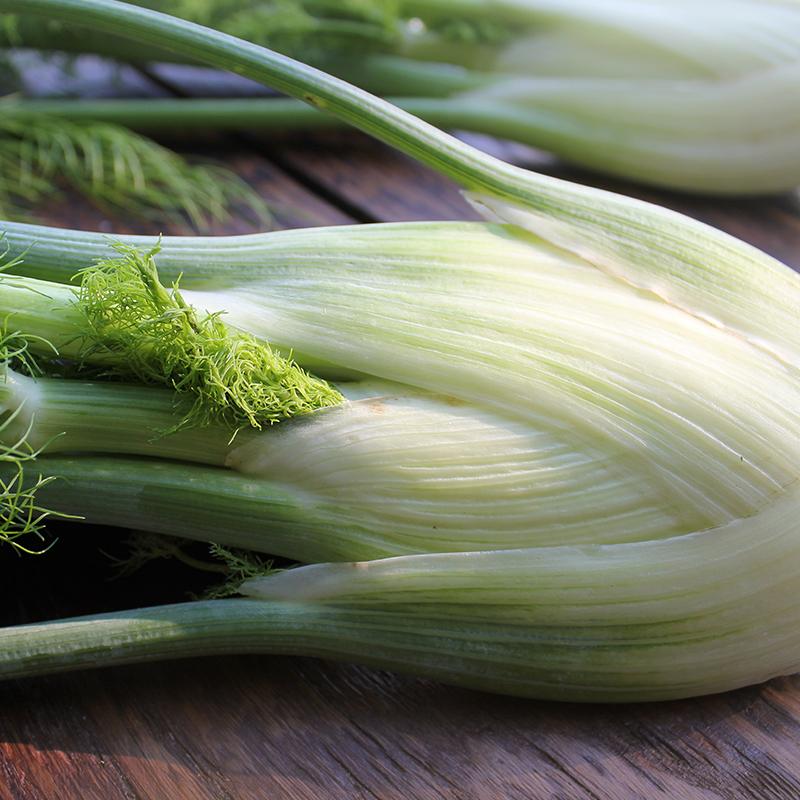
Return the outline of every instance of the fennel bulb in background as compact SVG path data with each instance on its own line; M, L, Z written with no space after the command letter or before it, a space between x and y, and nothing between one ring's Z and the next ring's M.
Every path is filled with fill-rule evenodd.
M789 190L800 184L800 8L793 0L653 0L649 2L564 0L415 0L330 3L317 0L243 0L201 4L140 0L139 4L208 25L315 64L375 92L392 97L401 106L437 125L486 133L530 144L591 169L671 189L722 194L756 194ZM150 130L180 124L282 129L327 124L325 118L286 101L175 101L171 99L140 110L136 100L82 103L36 102L6 109L9 114L40 112L120 122ZM16 43L40 48L94 50L139 61L188 58L159 46L132 47L128 41L22 16L17 22Z

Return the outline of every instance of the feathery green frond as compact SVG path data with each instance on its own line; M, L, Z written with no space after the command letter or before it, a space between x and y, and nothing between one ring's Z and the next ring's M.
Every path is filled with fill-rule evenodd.
M114 373L150 384L167 384L181 396L195 397L191 407L169 432L217 421L236 429L247 426L257 428L343 402L340 392L273 351L266 342L228 328L218 314L200 313L185 302L175 281L170 292L160 283L154 258L159 246L144 254L131 245L114 244L119 257L106 260L82 271L78 305L88 321L86 355L104 351L121 356Z
M0 544L8 544L21 553L32 554L43 554L54 544L55 540L45 543L44 522L50 517L64 517L68 515L55 512L39 505L36 499L39 490L57 478L40 475L32 482L26 480L25 471L17 453L3 452L0 456L0 462L13 462L15 469L11 478L0 478ZM39 540L39 546L30 546L31 539ZM31 454L24 459L31 460L35 457Z
M263 222L270 217L266 205L250 187L229 170L214 166L189 164L180 156L150 140L117 125L95 122L78 122L38 115L7 117L0 116L0 214L6 218L23 217L63 186L79 191L103 209L160 221L189 222L198 229L211 221L228 219L232 205L241 205L249 215Z
M28 435L34 423L33 419L21 436L6 439L4 433L13 427L17 418L23 411L22 406L0 408L0 441L8 441L0 449L0 464L10 464L13 468L10 475L0 476L0 544L9 544L21 553L40 554L46 551L55 541L45 544L44 523L50 517L70 518L71 515L55 512L40 505L37 500L38 492L57 478L38 474L32 482L26 474L25 465L35 460L43 448L36 449L28 443ZM30 338L17 332L11 333L3 330L0 335L0 381L7 380L9 365L30 375L39 374L40 368L28 349ZM42 544L37 547L29 544L33 538Z
M144 531L135 531L125 542L128 548L128 554L121 557L109 556L115 571L115 578L128 577L154 561L165 559L173 559L194 570L221 576L223 582L214 584L202 593L202 599L215 599L229 597L239 594L242 584L248 581L257 581L281 571L273 567L273 561L243 549L231 549L212 542L208 550L211 560L202 559L191 554L187 549L198 542L171 535L165 535Z
M187 553L185 548L195 542L177 537L164 535L147 531L134 531L125 542L129 552L123 557L108 556L115 570L115 578L127 577L154 561L162 559L174 559L194 569L202 571L228 575L228 567L223 564L198 559Z
M215 543L211 543L210 548L211 555L220 562L221 570L226 574L226 580L220 585L212 587L203 594L203 599L216 599L229 597L239 594L242 584L248 581L266 578L281 571L273 566L274 562L263 558L256 554L244 550L227 548Z

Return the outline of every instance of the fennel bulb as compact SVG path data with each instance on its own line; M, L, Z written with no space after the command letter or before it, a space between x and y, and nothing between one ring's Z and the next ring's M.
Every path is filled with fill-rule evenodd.
M707 529L756 513L779 497L796 478L800 446L800 386L776 350L788 345L774 317L769 340L742 335L758 307L750 293L751 314L734 328L703 318L703 293L686 284L675 298L638 287L647 275L612 275L509 224L413 223L313 229L214 239L163 238L156 259L163 277L183 274L179 308L188 305L274 346L321 374L336 377L341 394L321 388L301 415L260 431L243 427L231 441L231 419L186 429L174 419L194 420L165 393L146 388L15 376L3 393L7 409L21 409L10 438L29 430L31 447L47 446L50 474L69 474L41 495L49 506L95 521L138 526L235 544L238 502L248 506L244 545L305 560L353 559L414 552L502 549L570 543L650 540ZM9 224L6 237L13 250L28 251L23 269L46 272L55 264L67 274L99 257L101 265L84 272L82 288L13 275L0 281L0 308L8 325L49 343L29 346L46 357L49 347L106 369L120 366L119 337L125 341L123 367L153 354L153 325L143 320L134 328L118 310L141 293L129 274L131 246L152 247L156 240L130 236L116 258L105 236ZM147 478L146 508L117 478L98 496L93 487L114 472L141 474L130 462L55 459L56 453L154 457L203 465L164 465ZM800 278L766 261L749 279L766 290L783 280L788 304L800 291ZM743 300L738 275L720 262L714 301ZM196 341L179 337L168 344L196 350ZM146 284L157 279L152 264L139 275ZM211 507L230 511L228 521L207 512ZM303 525L316 544L294 535ZM103 278L100 294L91 294L97 274Z
M356 3L334 7L312 0L272 3L179 4L140 0L139 4L187 18L311 62L377 93L393 96L399 104L436 124L515 139L550 151L577 164L619 176L674 189L725 194L751 194L786 191L800 184L798 137L800 130L800 7L787 0L652 0L646 3L619 0L601 3L578 0L453 0ZM227 102L169 101L140 113L144 126L184 119L215 127L231 113L239 125L276 127L322 124L315 117L277 102L254 101L251 113ZM131 44L97 39L90 32L70 43L70 33L35 25L22 16L17 36L32 46L94 48L125 56ZM90 103L94 115L137 125L136 103ZM78 107L32 105L67 115L85 113ZM151 55L156 60L170 57L161 44ZM133 52L133 58L147 58L147 50Z
M594 546L539 548L514 551L406 556L369 562L315 565L245 582L241 590L251 599L195 602L9 628L0 631L0 675L8 678L164 658L237 653L298 654L345 660L432 677L449 683L501 693L549 699L611 702L673 699L728 690L800 669L797 625L798 567L797 508L800 501L796 486L759 514L707 532L660 541Z

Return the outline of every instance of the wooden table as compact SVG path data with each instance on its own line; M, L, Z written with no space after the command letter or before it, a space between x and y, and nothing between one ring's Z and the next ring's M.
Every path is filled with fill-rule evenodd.
M800 678L779 679L762 686L697 700L648 705L595 707L525 701L481 694L369 669L299 658L233 657L130 667L0 685L0 797L24 800L207 799L266 800L336 798L402 799L593 798L600 800L738 798L800 798ZM353 132L266 140L247 134L189 139L178 132L166 141L186 151L220 159L251 182L272 205L277 227L416 219L475 218L452 184L389 150ZM158 561L131 577L109 582L107 552L122 553L118 533L77 526L62 527L58 546L45 557L20 559L3 553L2 617L6 623L185 599L187 591L201 589L202 579L184 567ZM800 217L797 196L749 201L708 201L613 185L678 208L751 241L800 268ZM143 73L128 72L111 84L91 61L76 88L86 94L118 93L149 94L232 91L230 86L165 66ZM83 203L61 198L43 210L52 224L124 231L159 232L151 226L106 218ZM510 158L564 175L568 172L530 150L472 138ZM240 220L213 232L244 232L251 229ZM597 176L571 172L573 179L601 184ZM46 76L37 78L38 88L47 89Z

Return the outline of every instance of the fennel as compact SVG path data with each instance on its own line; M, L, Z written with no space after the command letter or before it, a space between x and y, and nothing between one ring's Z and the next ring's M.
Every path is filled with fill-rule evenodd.
M212 314L226 310L228 323L331 371L353 371L414 387L400 401L422 395L452 421L460 408L473 422L487 414L502 428L547 434L565 444L568 481L555 487L557 498L566 499L586 455L593 478L609 468L609 499L624 498L623 474L659 498L652 507L687 515L636 540L591 538L596 508L582 508L583 530L573 546L486 547L453 553L462 532L447 531L444 553L421 553L420 541L437 550L434 531L412 530L417 554L357 564L322 564L244 583L241 591L259 599L188 604L0 631L0 666L6 678L104 664L223 652L288 652L344 658L430 675L459 684L522 695L585 700L656 699L719 691L793 671L800 661L796 629L798 502L798 336L795 321L800 281L789 269L734 239L653 206L517 170L479 153L345 83L237 40L133 7L95 0L0 0L0 9L31 9L133 36L267 81L356 123L460 181L497 225L397 225L297 231L208 242L188 239L166 240L158 263L167 279L188 266L181 291L187 303ZM352 419L354 402L250 434L265 445L241 441L245 464L269 471L276 441L282 478L343 492L342 465L362 464L355 476L406 490L395 474L374 469L373 455L390 465L408 427L388 422L389 438L365 425L373 447L343 456L338 421ZM62 343L77 314L70 286L10 276L0 284L0 301L16 326ZM8 226L12 253L38 240L25 269L65 279L76 261L107 255L107 244L90 234ZM334 472L296 448L280 448L280 439L308 436L314 454L323 430L332 433ZM371 511L368 492L361 508L345 501L363 526ZM463 450L481 459L486 448L472 436ZM489 503L492 530L505 503ZM501 487L518 474L516 463L501 475ZM399 518L417 509L402 496ZM203 436L207 427L174 434ZM447 499L435 482L430 495Z
M157 437L186 412L169 397L143 388L41 379L9 382L4 401L9 408L23 407L20 425L32 424L32 444L63 434L49 446L50 471L70 478L42 495L50 505L100 522L145 527L310 560L371 557L401 553L661 538L712 527L758 512L795 481L798 452L798 387L792 373L763 347L638 290L512 226L454 223L416 223L314 229L208 240L165 237L157 258L163 275L185 274L182 301L213 315L224 311L227 325L272 343L323 374L362 378L339 383L346 403L261 433L244 428L232 443L226 424ZM47 338L64 356L89 359L97 368L119 370L116 350L95 345L77 291L66 285L10 275L0 283L0 309L15 326ZM28 270L55 264L64 270L114 253L104 236L10 224L9 245L28 250ZM127 461L55 460L58 452L142 456L203 464L214 469L167 463L149 473ZM131 236L121 258L102 261L83 278L120 267L122 299L141 293L130 283L129 246L154 247L154 239ZM122 324L129 352L152 350L149 329ZM92 301L115 309L117 300L103 293ZM798 278L788 272L785 283L797 293ZM769 272L750 276L766 289ZM322 395L321 406L335 404L339 395ZM178 336L177 348L194 344ZM130 488L147 484L144 495ZM221 466L240 473L226 477Z
M645 4L617 0L599 5L581 0L504 0L333 4L316 0L274 0L270 3L177 4L151 1L138 3L223 30L315 64L373 91L397 96L397 103L434 123L512 138L546 149L583 166L671 188L721 193L756 193L788 190L799 183L797 142L800 121L794 96L800 81L800 10L790 2L656 0ZM243 115L240 103L186 101L174 109L149 109L138 119L135 106L123 101L92 106L101 119L133 119L133 125L154 126L201 119L203 126L241 124L271 128L331 124L282 101L260 101ZM93 36L90 29L75 43L60 33L57 21L37 26L22 17L18 36L32 45L127 52L131 45ZM151 53L139 50L131 54L136 59L170 59L163 45ZM60 107L61 114L86 114L81 109ZM197 56L173 53L172 60Z
M782 265L736 239L660 207L516 168L469 146L350 84L283 56L210 29L113 0L0 0L0 11L42 15L174 50L178 54L250 77L325 110L405 152L462 184L490 217L517 224L607 272L642 288L668 297L671 303L737 331L748 339L769 348L788 363L796 363L797 332L794 323L796 290ZM777 327L787 334L787 342L778 342L773 335ZM770 280L765 284L761 279L768 273Z
M699 535L649 542L587 547L536 548L522 551L409 556L366 563L315 565L245 582L241 591L253 599L194 602L0 630L0 674L8 678L160 659L236 653L299 654L346 660L433 677L450 683L501 693L552 699L608 702L674 699L732 689L798 670L797 595L798 582L797 491L797 486L761 514Z

